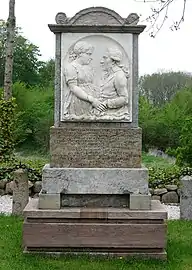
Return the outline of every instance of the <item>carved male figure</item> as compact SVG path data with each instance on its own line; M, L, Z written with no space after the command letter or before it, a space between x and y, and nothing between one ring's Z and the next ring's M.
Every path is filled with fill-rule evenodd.
M104 72L104 76L103 81L101 85L100 96L101 105L99 105L97 109L101 110L100 116L107 115L113 117L123 118L127 117L128 113L128 107L127 109L128 101L128 91L127 86L128 72L126 68L121 64L122 59L122 55L121 51L117 48L109 48L106 52L101 61L101 66Z

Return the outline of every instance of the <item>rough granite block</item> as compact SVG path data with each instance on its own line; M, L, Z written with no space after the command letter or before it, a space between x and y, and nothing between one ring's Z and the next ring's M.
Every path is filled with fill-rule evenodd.
M117 128L82 128L58 128L52 127L50 131L50 152L51 156L50 163L50 167L56 167L93 168L140 168L141 166L142 136L142 132L140 128L129 128L125 127Z
M130 210L150 210L151 208L151 195L132 194L130 196Z
M84 168L51 168L48 163L43 167L42 178L42 189L51 194L57 193L74 194L132 194L130 193L139 194L148 194L148 169L146 168Z

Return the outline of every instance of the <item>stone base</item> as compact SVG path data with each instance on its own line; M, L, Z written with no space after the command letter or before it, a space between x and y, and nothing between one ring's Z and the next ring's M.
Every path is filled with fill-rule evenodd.
M100 195L94 194L45 194L41 191L39 195L39 199L38 208L41 209L60 209L64 207L89 207L93 208L104 207L122 208L126 207L132 210L151 210L151 195L144 195L138 194L140 195L130 194L132 195L126 194L109 194L111 195L104 194Z
M148 168L51 168L49 164L46 164L43 169L42 178L42 190L39 196L39 208L44 209L59 209L62 207L129 207L134 210L139 209L143 210L150 209L150 199L148 187Z
M167 219L167 213L162 205L157 201L152 201L152 210L146 210L140 211L123 208L65 208L58 210L42 210L38 209L38 200L34 200L29 202L24 211L25 220L23 226L23 244L24 252L30 253L61 254L82 254L87 253L91 255L120 256L130 256L166 259L166 242L167 228L165 220Z
M46 164L43 169L42 174L42 190L47 193L54 194L62 193L65 194L140 194L147 195L149 194L148 185L148 169L143 167L144 168L51 168L49 164Z

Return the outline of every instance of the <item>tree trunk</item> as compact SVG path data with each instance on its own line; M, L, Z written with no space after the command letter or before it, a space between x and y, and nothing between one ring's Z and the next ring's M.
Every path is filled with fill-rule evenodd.
M6 49L5 67L4 82L4 99L7 100L12 96L12 83L13 63L13 55L14 49L15 29L15 0L10 0L9 3L9 16L7 22L7 30Z

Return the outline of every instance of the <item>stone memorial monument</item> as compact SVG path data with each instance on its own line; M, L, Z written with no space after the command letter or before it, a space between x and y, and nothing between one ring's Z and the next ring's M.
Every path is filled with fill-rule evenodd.
M141 164L142 138L142 130L138 126L138 37L146 27L142 25L137 25L139 18L137 14L132 13L125 19L112 10L101 7L83 9L70 19L63 13L57 13L56 18L56 24L49 25L50 30L55 34L56 42L55 73L55 100L54 125L50 130L50 164L46 164L43 169L42 184L42 189L38 200L29 202L24 211L25 219L23 227L23 243L25 252L45 252L50 251L68 253L90 253L129 256L144 256L166 258L166 225L167 213L158 201L152 201L148 188L148 170Z

